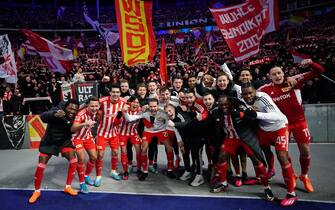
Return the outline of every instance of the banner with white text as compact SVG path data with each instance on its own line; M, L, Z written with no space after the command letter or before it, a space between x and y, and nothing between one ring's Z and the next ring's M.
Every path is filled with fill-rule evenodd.
M251 0L244 3L228 7L218 8L220 9L209 8L222 34L232 53L236 62L241 62L249 59L249 58L258 54L261 40L264 34L278 29L279 23L277 0Z

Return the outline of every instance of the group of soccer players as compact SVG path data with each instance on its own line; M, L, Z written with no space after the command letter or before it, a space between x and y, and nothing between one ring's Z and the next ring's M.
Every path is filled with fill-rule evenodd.
M310 135L301 103L300 89L304 82L320 75L325 68L307 58L300 64L311 69L305 73L286 78L282 69L276 66L269 70L270 83L262 86L256 91L250 70L242 70L238 78L240 85L234 84L231 74L224 67L222 73L215 78L208 74L200 74L196 77L192 76L188 79L188 88L183 88L183 78L173 78L172 88L162 87L158 88L156 83L151 81L146 84L138 84L136 91L130 90L127 80L121 80L119 85L110 85L109 95L100 98L92 97L88 99L85 107L78 111L79 107L76 101L70 100L41 115L41 119L48 124L46 133L41 142L40 147L39 163L35 173L35 190L28 203L34 203L41 195L40 189L44 170L48 161L52 155L57 156L60 152L69 162L68 175L64 192L73 196L77 195L77 191L70 187L76 170L79 176L80 192L85 194L89 193L87 185L99 187L102 183L102 171L105 148L109 145L111 149L111 177L116 180L127 180L132 164L134 146L136 153L136 172L139 180L144 181L148 176L148 172L157 173L157 144L164 144L167 161L167 177L176 178L175 168L179 167L181 151L185 172L177 178L184 181L189 180L189 185L198 186L204 183L202 153L205 146L211 175L211 192L215 193L223 191L227 188L227 175L231 174L231 164L235 171L234 184L239 187L243 184L263 184L265 197L269 201L275 200L268 181L275 175L274 156L269 147L274 145L277 157L282 169L282 173L287 189L287 195L281 202L281 206L292 206L298 198L294 190L296 185L297 176L293 169L288 150L289 137L292 132L300 152L301 174L299 178L304 184L306 191L313 192L314 190L308 175L311 160L310 149ZM246 155L251 159L257 178L249 179L246 173ZM122 173L117 172L119 150L121 159ZM90 175L95 167L96 176L93 180ZM96 135L92 135L92 129L97 125ZM89 158L85 166L85 150Z

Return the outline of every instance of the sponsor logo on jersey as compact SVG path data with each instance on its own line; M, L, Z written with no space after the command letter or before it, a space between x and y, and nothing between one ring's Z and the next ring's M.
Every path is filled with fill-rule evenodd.
M284 100L291 97L289 93L282 95L278 97L274 97L273 100L275 102L279 101Z

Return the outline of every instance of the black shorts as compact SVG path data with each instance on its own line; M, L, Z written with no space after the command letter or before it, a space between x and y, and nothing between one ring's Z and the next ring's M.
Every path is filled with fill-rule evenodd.
M41 141L40 143L39 152L42 153L49 155L51 155L58 156L61 151L62 148L67 147L74 149L75 148L71 140L66 140L66 141L60 144L50 143L45 141Z

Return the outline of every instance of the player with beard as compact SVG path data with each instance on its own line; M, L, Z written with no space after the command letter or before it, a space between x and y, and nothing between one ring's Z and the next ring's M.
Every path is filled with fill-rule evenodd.
M190 76L189 77L187 81L188 83L188 88L190 88L193 92L195 90L196 86L197 82L196 84L197 80L196 76L192 75Z
M288 129L287 125L288 121L286 117L279 109L273 101L270 96L265 93L261 92L257 92L251 83L244 83L242 86L242 95L243 99L250 108L243 112L250 118L259 119L259 128L257 131L257 135L259 139L261 147L265 153L270 150L270 146L274 144L277 155L278 160L281 165L283 177L287 188L287 194L285 198L281 201L281 205L286 207L291 206L298 200L298 198L294 190L295 190L296 182L292 165L289 159L288 148L289 139L288 134Z
M257 173L260 174L264 187L264 191L267 201L274 201L274 196L268 183L268 179L265 168L262 162L264 160L257 136L253 131L252 123L242 110L246 109L239 106L233 105L230 99L226 96L220 96L218 100L218 108L212 111L209 118L210 124L214 126L216 135L219 139L223 136L222 131L224 131L225 135L218 159L218 171L220 179L220 182L213 187L210 191L215 193L223 191L228 186L226 178L227 162L229 155L235 155L239 147L241 147L245 150L252 161Z
M65 193L73 196L77 196L77 191L71 188L71 184L75 173L77 164L77 160L75 156L74 147L71 141L71 126L74 118L78 111L79 105L77 101L71 99L66 102L61 102L58 107L54 107L49 111L41 114L41 120L45 123L47 123L47 128L45 133L40 143L39 152L39 163L36 169L34 180L35 190L29 200L29 203L35 203L41 195L40 190L44 172L46 166L52 155L57 156L61 153L69 162L68 173L66 183L64 190Z
M192 132L191 131L192 137L192 142L193 140L191 151L195 166L195 172L196 174L194 178L190 183L191 186L198 186L204 183L204 180L202 166L203 161L202 160L202 150L205 143L206 137L208 135L204 132L203 127L201 121L205 120L208 116L208 112L205 105L201 99L196 98L195 93L188 89L183 92L185 94L187 111L190 112L193 119L191 124L190 124Z
M191 134L190 136L191 130L187 125L191 122L192 117L189 112L185 112L180 109L176 109L173 105L169 104L165 106L165 110L169 117L169 126L173 128L173 127L176 128L181 138L177 138L177 143L182 153L184 162L184 167L185 171L184 172L179 178L180 180L185 181L186 181L192 178L192 171L190 163L190 155L192 142Z
M210 178L212 184L215 180L216 170L216 165L218 153L220 148L216 148L216 147L215 139L208 137L206 143L206 152L208 160L208 169L210 173ZM203 97L203 101L208 111L209 112L210 112L217 107L214 97L211 93L207 92L208 93L204 93Z

